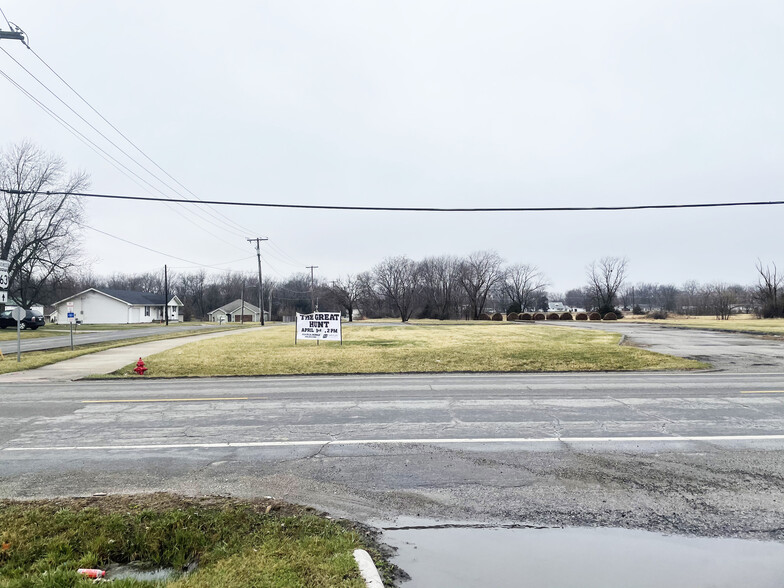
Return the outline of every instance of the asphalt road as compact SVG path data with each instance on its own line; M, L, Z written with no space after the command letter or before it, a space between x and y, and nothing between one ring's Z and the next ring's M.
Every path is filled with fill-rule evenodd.
M150 327L115 330L82 332L74 331L74 345L81 345L131 339L162 334L178 332L190 332L197 333L206 332L215 327L203 325L179 325L173 324L169 326ZM42 337L31 339L21 338L21 351L37 351L67 347L71 346L70 334L47 337ZM0 342L0 351L6 355L15 353L17 349L17 340Z
M732 536L784 540L784 373L754 374L685 374L451 375L227 379L19 384L0 389L0 496L19 497L169 490L191 493L228 493L239 496L268 495L317 506L338 515L369 522L390 521L398 516L553 525L594 525L635 528L711 536Z
M544 321L537 323L552 326L603 330L622 333L626 338L626 343L656 352L679 356L711 363L715 369L738 372L759 372L784 371L784 337L756 336L727 332L694 329L643 323L563 321L557 323Z

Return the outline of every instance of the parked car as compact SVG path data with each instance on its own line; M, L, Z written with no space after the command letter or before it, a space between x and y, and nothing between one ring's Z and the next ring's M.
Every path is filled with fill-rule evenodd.
M45 320L43 316L39 311L27 310L25 316L21 321L21 325L23 329L29 329L34 330L45 324ZM0 313L0 329L4 329L8 327L17 328L17 322L11 315L11 309Z

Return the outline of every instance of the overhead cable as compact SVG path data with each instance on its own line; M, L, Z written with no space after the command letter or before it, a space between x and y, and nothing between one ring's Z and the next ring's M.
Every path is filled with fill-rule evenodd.
M301 204L267 203L234 201L174 199L166 199L154 197L78 192L46 191L50 195L67 195L80 197L157 202L176 202L186 204L295 209L384 212L432 212L445 213L466 212L470 213L485 212L564 212L587 211L622 211L709 208L753 206L768 206L784 204L784 200L717 202L702 203L658 204L615 206L578 206L546 207L426 207L352 206Z

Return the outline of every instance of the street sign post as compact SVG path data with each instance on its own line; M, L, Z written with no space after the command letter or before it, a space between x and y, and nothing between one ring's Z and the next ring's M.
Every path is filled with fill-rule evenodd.
M75 314L73 310L74 304L73 300L66 303L67 307L67 317L69 322L70 340L70 346L72 351L74 350L73 335L73 328L75 321Z
M21 320L25 317L26 313L25 309L18 306L11 310L11 315L14 320L16 320L17 326L17 362L21 362Z

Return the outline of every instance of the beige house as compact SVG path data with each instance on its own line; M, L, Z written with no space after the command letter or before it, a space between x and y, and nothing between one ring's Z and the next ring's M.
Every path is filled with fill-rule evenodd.
M208 313L208 320L211 322L245 322L247 323L260 322L260 310L258 306L252 304L246 300L237 299L216 309ZM268 314L265 310L265 320L268 320Z

